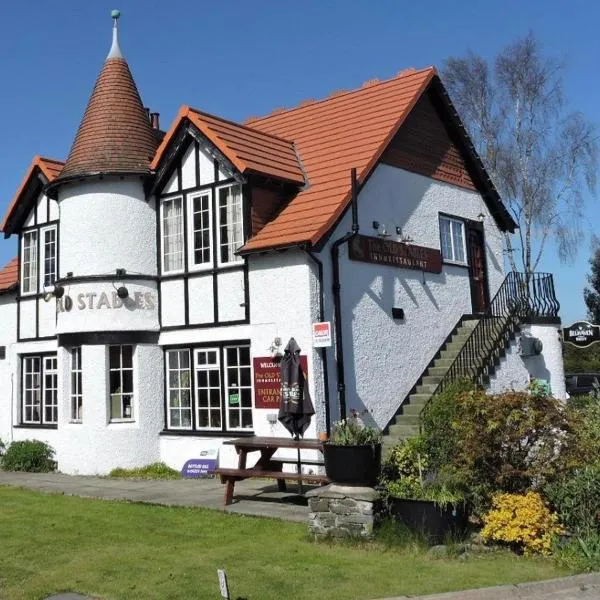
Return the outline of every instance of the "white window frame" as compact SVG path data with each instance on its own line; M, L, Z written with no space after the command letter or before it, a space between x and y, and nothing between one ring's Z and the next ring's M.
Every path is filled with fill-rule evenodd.
M51 226L40 228L38 243L40 243L40 262L39 266L40 282L40 289L43 290L45 285L53 285L57 278L58 243L56 224ZM46 275L46 242L45 237L46 233L54 230L54 269L50 283L45 283Z
M70 386L70 421L73 423L82 423L83 417L83 398L82 379L83 375L82 370L82 350L80 346L72 348L70 353L71 357Z
M161 199L160 204L160 221L161 243L161 268L163 274L183 273L185 269L185 255L186 251L185 246L185 221L184 212L186 209L186 203L183 194L171 197ZM164 212L165 204L169 202L173 202L179 200L181 203L181 233L182 239L181 246L182 250L181 267L173 269L167 269L165 262L165 231Z
M194 349L194 405L196 429L200 431L223 431L224 418L223 411L223 393L222 380L221 351L219 347L202 347ZM212 419L211 411L218 410L210 404L210 399L211 391L218 389L219 399L219 406L220 426L200 426L200 411L207 412L211 423ZM198 358L201 353L207 354L214 353L216 358L214 362L200 364ZM201 389L208 391L208 407L200 406L199 398ZM198 386L198 372L207 372L207 386ZM217 386L211 385L209 372L218 372L219 381Z
M21 295L30 295L37 294L38 290L38 275L39 271L38 266L38 261L39 253L38 246L40 237L37 229L23 232L21 242L22 246L21 251ZM33 237L35 241L33 247L33 258L28 261L25 260L25 242L27 237ZM25 289L25 273L26 265L30 265L30 271L28 279L29 283L29 287Z
M115 344L108 347L109 356L108 357L108 374L109 378L108 385L108 415L110 423L131 422L135 422L135 387L134 374L135 346L128 344ZM131 371L131 375L132 389L130 394L123 392L123 373L126 371ZM116 368L111 367L110 360L110 350L114 347L119 347L119 366ZM111 393L111 373L118 372L120 381L119 392ZM131 367L123 367L123 347L131 348ZM112 412L113 396L118 396L120 399L119 403L121 416L113 417ZM131 395L130 402L130 415L125 417L123 407L123 396Z
M165 359L165 371L167 395L166 401L167 419L167 425L168 429L179 430L191 430L193 427L193 419L194 407L192 387L194 370L192 370L191 355L190 350L186 348L167 349ZM183 412L189 410L190 420L189 426L177 425L172 425L171 414L172 409L180 412L180 424L181 422L181 416ZM181 404L182 396L181 392L187 390L189 395L189 409ZM181 367L180 353L187 353L188 361L188 368ZM177 369L171 369L170 364L170 354L177 354ZM178 383L178 387L172 387L171 382L170 375L173 371L177 372ZM178 406L171 406L171 391L177 391ZM181 380L181 373L188 371L188 387L183 386Z
M215 251L213 241L214 236L213 207L213 197L211 188L192 193L187 196L188 212L188 271L199 271L208 270L213 268L214 251ZM195 264L195 241L194 210L194 200L205 196L208 197L208 221L209 243L208 248L209 254L209 258L207 262Z
M224 395L223 401L223 405L226 415L226 426L228 431L253 431L254 427L253 419L254 415L253 410L254 406L253 383L252 358L250 351L250 346L246 344L224 346L223 351ZM238 372L238 384L234 387L238 390L239 402L237 409L239 413L240 421L239 427L231 427L230 422L229 391L231 389L229 378L229 368L237 368ZM241 348L247 348L249 357L248 364L241 367L249 369L249 382L246 386L241 384L239 357ZM229 366L226 352L230 349L235 349L238 357L238 364ZM247 388L250 392L250 407L242 407L242 396L241 391ZM249 410L251 418L251 427L242 427L242 413Z
M453 263L461 265L467 265L466 233L466 229L464 221L460 219L454 218L444 215L440 215L439 218L440 242L440 247L442 254L443 261L449 263ZM444 251L442 227L442 221L446 221L449 223L450 235L450 242L452 250L452 256L451 258L443 256ZM457 244L453 230L452 223L456 223L460 225L462 233L462 251L464 259L462 260L456 258L457 254Z
M22 384L21 413L21 422L26 425L57 425L58 421L58 363L56 354L47 354L45 355L23 355L21 363L22 367L21 380ZM37 407L39 418L27 418L27 408L31 408L32 412ZM46 420L46 412L48 408L54 412L54 416ZM26 380L28 374L32 376L32 385L28 386ZM33 365L37 361L38 370L29 369L28 365ZM51 378L52 385L47 385L47 377ZM29 392L32 394L30 403L27 397Z
M244 244L244 203L242 189L242 185L238 183L231 183L216 187L216 193L215 206L217 214L216 216L217 238L217 247L214 249L217 254L217 265L220 267L225 267L234 265L238 265L243 262L243 257L235 253L235 249L232 253L233 258L228 261L221 261L221 247L225 245L221 243L221 235L220 198L220 192L224 189L235 187L237 187L239 191L240 207L240 219L239 223L241 232L241 240L239 246L236 250L239 250Z

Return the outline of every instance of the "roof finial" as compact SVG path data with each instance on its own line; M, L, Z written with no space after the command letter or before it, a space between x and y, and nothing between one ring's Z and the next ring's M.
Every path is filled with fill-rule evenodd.
M118 35L118 26L117 24L120 17L120 10L111 10L111 16L113 19L113 34L112 45L106 60L113 58L123 58L121 50L119 46Z

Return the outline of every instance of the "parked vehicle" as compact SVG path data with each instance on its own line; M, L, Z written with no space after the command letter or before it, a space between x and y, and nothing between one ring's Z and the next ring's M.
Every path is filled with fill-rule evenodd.
M583 395L587 394L594 390L595 388L600 389L600 373L573 373L569 374L566 374L566 391L570 396Z

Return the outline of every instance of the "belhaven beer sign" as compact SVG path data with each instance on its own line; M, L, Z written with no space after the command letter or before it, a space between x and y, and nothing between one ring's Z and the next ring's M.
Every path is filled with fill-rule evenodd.
M595 342L600 341L600 327L583 321L573 323L573 324L563 329L563 338L565 342L570 343L580 348L588 347Z
M278 409L281 397L281 377L280 364L274 361L272 357L254 357L253 361L254 373L255 408ZM307 366L307 355L300 355L300 365L306 375L308 373Z
M442 259L441 252L436 249L363 235L357 235L349 242L349 256L352 260L419 270L434 273L442 273Z

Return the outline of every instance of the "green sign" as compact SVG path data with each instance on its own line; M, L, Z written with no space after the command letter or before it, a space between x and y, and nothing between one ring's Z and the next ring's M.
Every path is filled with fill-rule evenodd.
M229 404L232 405L239 405L240 400L239 397L239 393L233 393L229 395Z

